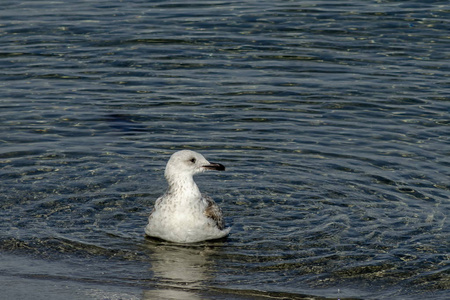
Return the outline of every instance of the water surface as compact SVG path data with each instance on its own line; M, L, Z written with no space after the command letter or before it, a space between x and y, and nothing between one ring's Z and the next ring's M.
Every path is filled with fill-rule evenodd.
M331 299L447 299L449 295L449 121L449 6L446 1L363 1L189 1L3 1L0 5L0 281L8 298L37 299L125 299L258 299L268 297ZM227 172L200 174L196 179L200 187L220 204L232 229L228 240L187 245L176 245L144 238L143 230L155 199L165 191L164 167L171 153L190 148L227 167Z

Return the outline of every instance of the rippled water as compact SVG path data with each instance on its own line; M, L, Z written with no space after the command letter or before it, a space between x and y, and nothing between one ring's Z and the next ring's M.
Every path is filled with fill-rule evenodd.
M292 299L448 299L450 286L449 263L449 156L449 70L449 6L447 1L168 1L85 1L2 1L0 7L0 279L3 294L9 299L99 299L254 299L273 297ZM221 205L233 230L227 240L189 245L176 245L143 238L143 230L154 201L165 191L164 166L172 152L191 148L227 166L227 172L198 175L197 184Z

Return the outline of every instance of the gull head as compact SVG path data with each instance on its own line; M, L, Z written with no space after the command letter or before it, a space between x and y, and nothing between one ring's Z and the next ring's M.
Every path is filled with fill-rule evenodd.
M213 170L224 171L225 167L221 164L217 163L213 163L206 160L203 155L193 151L189 150L183 150L173 153L166 166L165 173L165 177L169 179L180 176L192 176L198 173L203 172L209 170Z

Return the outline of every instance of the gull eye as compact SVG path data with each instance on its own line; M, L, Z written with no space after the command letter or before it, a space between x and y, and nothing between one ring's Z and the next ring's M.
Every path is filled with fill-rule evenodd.
M196 158L193 158L189 160L191 161L189 162L196 163Z

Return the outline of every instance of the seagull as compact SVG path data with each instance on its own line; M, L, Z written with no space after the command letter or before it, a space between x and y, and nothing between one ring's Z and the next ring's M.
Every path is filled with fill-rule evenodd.
M225 167L221 164L208 162L202 155L196 152L188 150L183 150L173 153L166 166L165 173L165 177L168 183L168 188L164 195L158 198L149 217L145 232L147 236L159 238L167 241L179 243L193 243L208 240L218 239L227 236L232 228L226 228L220 208L211 197L201 193L193 178L193 175L209 170L225 171Z

